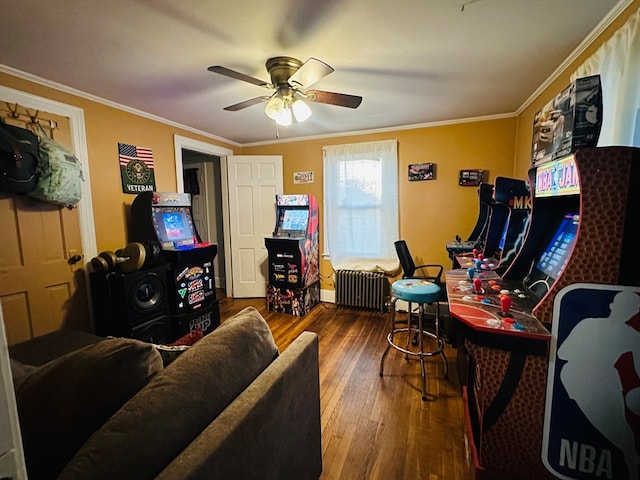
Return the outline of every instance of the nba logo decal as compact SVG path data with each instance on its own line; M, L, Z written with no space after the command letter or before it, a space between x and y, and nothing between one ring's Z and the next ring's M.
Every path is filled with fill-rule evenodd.
M542 451L542 459L546 468L559 478L582 480L606 479L611 480L640 480L640 287L626 287L614 285L574 284L560 291L554 302L552 337L550 351Z

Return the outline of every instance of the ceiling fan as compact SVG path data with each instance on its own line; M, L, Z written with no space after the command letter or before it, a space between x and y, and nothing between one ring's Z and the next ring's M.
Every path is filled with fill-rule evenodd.
M294 119L298 122L304 121L311 115L311 111L306 102L315 102L351 108L355 109L361 104L362 97L353 95L317 90L306 90L311 86L334 71L331 66L315 58L310 58L304 62L292 57L281 56L267 59L266 68L272 82L267 82L222 66L208 66L209 71L247 82L268 89L276 90L270 95L260 96L223 108L227 111L237 111L266 101L265 113L280 125L290 125Z

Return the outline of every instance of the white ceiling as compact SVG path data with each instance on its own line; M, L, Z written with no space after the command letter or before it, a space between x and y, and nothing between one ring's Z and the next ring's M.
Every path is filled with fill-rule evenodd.
M210 0L0 0L0 64L26 73L241 145L285 139L399 127L515 113L591 35L614 17L630 0ZM270 92L260 87L207 71L209 65L221 65L260 79L269 80L264 64L269 57L286 55L301 59L315 57L335 67L335 72L317 82L312 88L363 96L362 105L356 109L313 103L311 120L276 131L275 123L265 116L263 103L234 113L222 108Z

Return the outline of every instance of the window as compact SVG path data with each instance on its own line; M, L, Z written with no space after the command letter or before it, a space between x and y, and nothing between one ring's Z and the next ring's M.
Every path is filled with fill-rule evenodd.
M393 243L398 237L398 231L397 140L324 147L324 211L325 253L329 254L334 269L391 270L397 268L398 262Z

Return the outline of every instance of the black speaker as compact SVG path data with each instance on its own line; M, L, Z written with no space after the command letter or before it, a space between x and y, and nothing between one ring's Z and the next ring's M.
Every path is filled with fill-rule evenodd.
M131 332L130 337L151 343L162 345L173 342L176 338L175 327L170 316L160 316L143 323L137 325L131 328Z
M90 280L95 322L95 332L102 336L119 336L130 337L148 341L149 338L155 338L154 343L159 343L156 339L170 340L174 338L175 333L169 313L167 283L169 270L167 265L161 265L153 268L126 273L111 272L107 273L95 272L90 275Z

